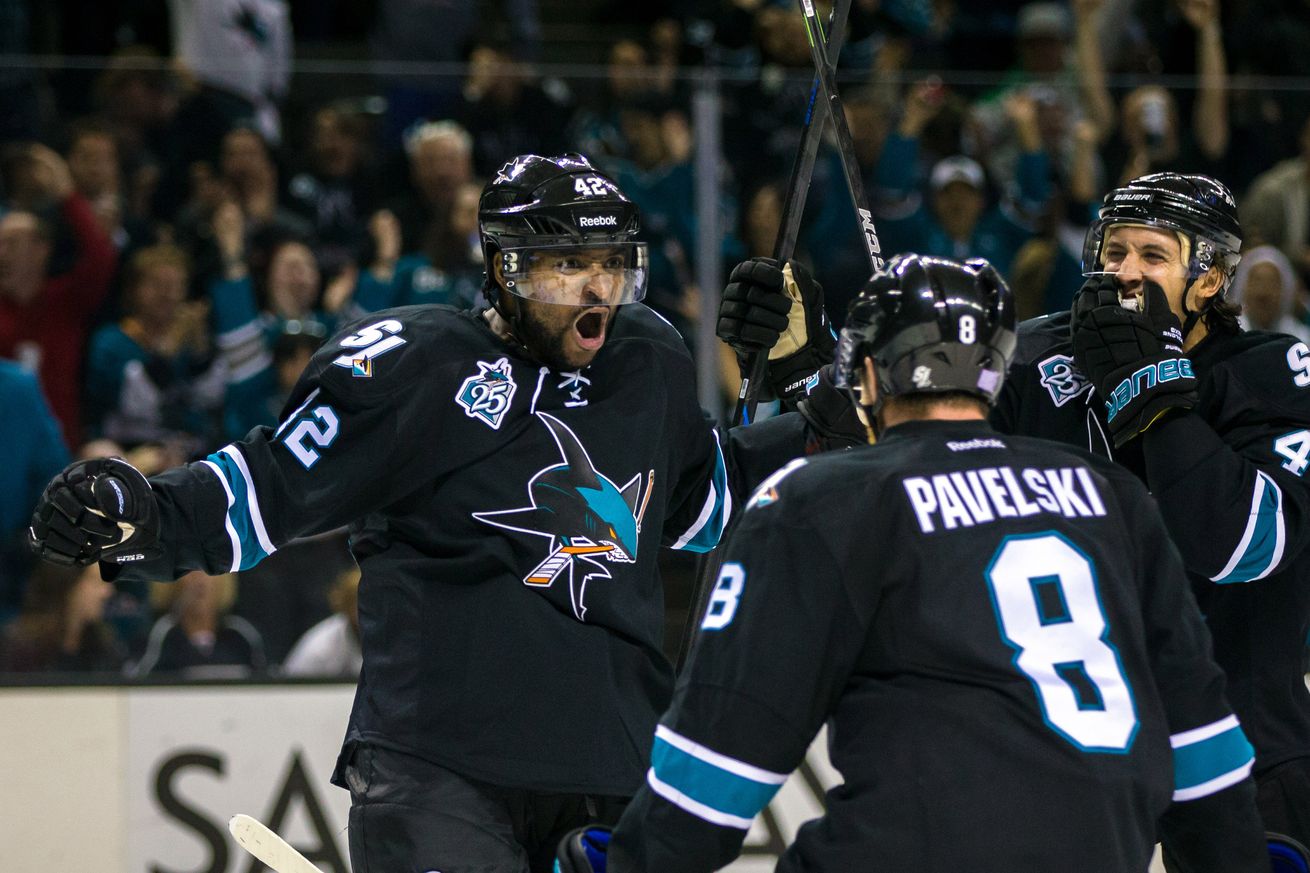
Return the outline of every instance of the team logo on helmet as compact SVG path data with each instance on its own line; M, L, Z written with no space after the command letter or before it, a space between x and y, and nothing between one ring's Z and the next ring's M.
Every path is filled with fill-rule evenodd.
M1041 374L1041 383L1048 391L1055 405L1059 407L1088 391L1091 387L1091 382L1074 365L1073 358L1067 355L1054 355L1038 363L1038 368Z
M590 580L613 578L604 563L635 563L642 520L653 484L654 470L648 474L642 500L642 474L635 475L620 488L594 466L579 437L559 419L541 412L535 414L548 429L560 452L562 461L539 470L527 483L530 505L510 510L473 513L474 519L505 529L550 539L547 554L522 580L526 586L540 590L551 589L556 581L567 575L570 610L579 621L585 621L587 584Z
M456 401L469 417L482 421L493 429L498 430L512 402L517 386L513 378L511 366L506 358L502 357L493 363L477 361L478 373L465 379L456 395Z

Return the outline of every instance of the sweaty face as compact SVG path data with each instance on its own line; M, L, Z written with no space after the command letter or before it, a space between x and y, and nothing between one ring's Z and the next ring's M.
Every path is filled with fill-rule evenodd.
M521 254L526 260L526 269L520 269L507 280L503 267L503 256L497 256L497 277L505 288L516 297L513 305L518 306L520 340L546 365L557 370L570 370L589 365L604 343L620 302L624 302L626 263L623 254L616 249L584 249L541 250Z
M1144 280L1149 278L1163 288L1171 310L1180 321L1184 320L1183 300L1187 279L1187 266L1178 234L1172 231L1137 225L1125 225L1108 228L1102 247L1102 270L1115 274L1120 284L1122 299L1137 298L1142 294ZM1194 311L1201 305L1203 297L1213 294L1213 289L1206 293L1209 283L1198 281L1191 290L1192 298L1189 302L1189 308Z

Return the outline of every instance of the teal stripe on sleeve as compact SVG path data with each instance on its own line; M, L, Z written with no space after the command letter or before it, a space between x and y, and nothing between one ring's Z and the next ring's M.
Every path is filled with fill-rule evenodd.
M694 756L657 736L652 750L652 769L660 780L694 801L722 814L750 820L766 807L782 785L762 782L734 773Z
M1282 494L1276 483L1260 473L1259 483L1264 486L1258 507L1255 512L1252 535L1232 569L1213 580L1218 584L1244 583L1262 578L1281 557L1283 545L1281 504Z
M218 468L225 480L233 496L233 503L228 512L228 519L240 543L240 560L238 570L250 569L268 556L269 552L264 549L256 532L251 512L251 496L248 491L246 479L233 459L221 450L205 458Z
M1254 751L1239 725L1234 726L1214 736L1173 750L1175 791L1184 791L1211 781L1240 769L1253 760Z

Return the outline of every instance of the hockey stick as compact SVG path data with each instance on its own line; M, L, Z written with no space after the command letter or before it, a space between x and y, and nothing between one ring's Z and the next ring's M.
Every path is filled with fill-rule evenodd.
M818 102L818 95L823 86L821 77L816 74L813 80L798 150L792 166L772 257L781 264L793 256L811 177L824 128L824 104ZM767 373L768 351L761 350L748 356L736 406L731 421L732 426L754 421L758 390ZM830 15L826 54L835 61L841 52L851 0L837 0Z
M324 873L276 833L259 821L247 815L237 814L230 818L228 828L238 845L252 855L275 873Z
M785 263L794 253L811 177L819 146L822 140L825 104L818 101L818 95L822 87L822 79L816 74L813 80L799 146L792 167L772 255L781 264ZM713 552L702 554L696 565L696 579L688 606L688 615L680 640L675 669L680 672L687 658L692 640L701 621L707 599L717 574L718 564ZM743 368L745 372L731 422L733 426L754 421L758 388L767 374L768 352L761 350L748 356ZM830 15L827 45L833 59L840 54L851 0L837 0Z

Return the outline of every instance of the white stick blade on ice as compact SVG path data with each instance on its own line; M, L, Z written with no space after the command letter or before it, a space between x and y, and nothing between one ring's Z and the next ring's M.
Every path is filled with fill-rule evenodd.
M229 820L229 831L240 846L276 873L323 873L277 834L259 821L247 815L237 814Z

